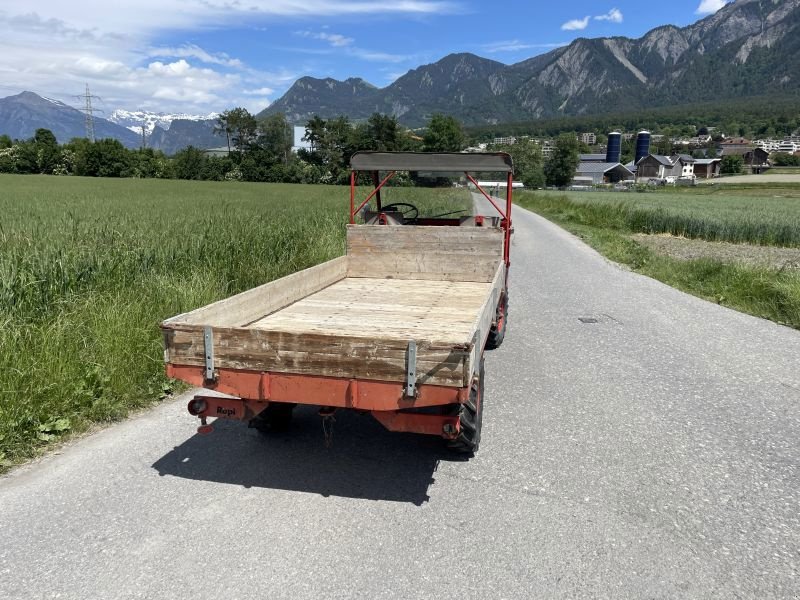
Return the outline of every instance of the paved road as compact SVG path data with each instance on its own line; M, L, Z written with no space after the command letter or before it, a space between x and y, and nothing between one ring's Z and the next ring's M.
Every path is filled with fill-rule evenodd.
M487 355L485 430L480 454L470 462L453 462L432 439L387 434L367 417L349 414L338 419L332 450L323 448L320 423L312 411L301 412L295 435L266 439L233 423L220 426L212 437L198 437L181 399L85 439L53 456L0 480L0 598L461 598L797 598L800 591L800 333L692 298L609 263L574 238L532 214L517 209L509 334L502 348Z

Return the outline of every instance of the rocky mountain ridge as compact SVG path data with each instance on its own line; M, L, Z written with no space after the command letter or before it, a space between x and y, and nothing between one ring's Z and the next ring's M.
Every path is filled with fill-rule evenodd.
M358 121L377 111L392 114L407 126L422 126L434 112L452 114L467 124L478 124L528 120L554 116L602 113L612 107L616 110L635 110L655 106L728 99L761 93L800 93L800 0L736 0L710 16L682 29L669 24L654 29L640 38L580 38L566 46L509 66L468 53L448 55L438 62L411 70L386 88L377 88L360 79L338 80L303 77L261 114L285 113L290 121L301 125L316 113L325 118L344 114Z

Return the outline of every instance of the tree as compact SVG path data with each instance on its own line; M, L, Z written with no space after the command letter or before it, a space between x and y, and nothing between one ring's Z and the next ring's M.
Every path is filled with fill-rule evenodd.
M107 138L88 144L85 159L85 172L80 174L99 177L121 177L127 174L130 164L130 157L125 147L116 139Z
M240 152L250 143L255 139L258 127L256 118L244 108L238 107L229 111L226 119L232 131L231 141Z
M786 153L777 153L772 156L772 161L773 165L778 166L800 166L800 156L792 154Z
M506 152L512 156L514 167L514 176L516 180L523 182L526 187L534 189L544 187L545 181L543 166L543 158L540 146L534 141L529 138L524 139L518 139L514 145L494 145L490 146L490 151L495 151Z
M229 155L231 151L231 127L228 118L228 111L225 111L219 115L214 126L214 134L220 134L224 133L226 137L228 151Z
M546 183L553 186L563 187L569 184L574 178L579 161L578 144L573 134L564 134L558 138L552 153L550 157L544 165L544 172Z
M738 155L723 156L720 165L720 170L721 174L739 174L743 172L744 161L742 156Z
M365 131L367 138L364 142L365 147L357 148L361 150L394 151L399 150L400 142L399 129L397 120L395 116L381 114L376 112L369 117Z
M426 131L423 137L423 149L427 152L460 152L466 145L466 139L460 122L453 117L440 114L434 114L431 118Z
M236 107L225 111L218 117L214 130L217 133L225 133L227 140L229 153L231 151L231 142L236 149L240 152L250 143L254 140L257 132L257 122L255 117L245 109L240 107Z
M256 145L267 153L267 161L271 163L278 162L285 164L289 163L289 157L293 143L292 129L282 112L263 118L258 124L259 135L256 141Z
M306 124L305 129L306 132L302 139L302 140L310 143L310 151L314 152L318 149L319 145L322 140L325 133L326 123L322 118L315 114Z
M38 172L44 174L52 174L54 169L60 161L61 153L56 137L50 130L44 128L40 128L36 130L33 140L36 152L36 160Z
M4 149L11 148L13 145L13 141L8 135L4 134L0 136L0 149Z
M193 146L189 146L175 154L173 160L173 167L175 175L178 179L197 180L201 180L207 158L205 153L201 150Z

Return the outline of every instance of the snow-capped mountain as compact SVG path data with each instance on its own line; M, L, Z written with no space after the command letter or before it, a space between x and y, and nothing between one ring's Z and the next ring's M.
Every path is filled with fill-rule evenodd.
M122 126L140 135L144 124L148 136L152 134L156 126L160 127L161 129L168 130L174 120L203 121L218 119L219 113L211 113L204 115L156 113L147 111L129 111L122 109L115 109L108 118L109 121Z

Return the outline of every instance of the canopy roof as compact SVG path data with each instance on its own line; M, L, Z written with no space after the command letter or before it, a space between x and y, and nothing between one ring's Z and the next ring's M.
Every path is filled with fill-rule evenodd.
M434 153L400 152L357 152L351 158L351 168L356 171L412 171L435 172L500 172L509 173L513 171L513 164L511 156L505 153Z

